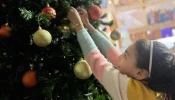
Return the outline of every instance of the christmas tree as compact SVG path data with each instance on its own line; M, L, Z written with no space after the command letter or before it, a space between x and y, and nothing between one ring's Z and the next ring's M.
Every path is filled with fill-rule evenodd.
M91 18L91 22L94 27L98 29L99 25L112 25L112 21L110 22L103 22L101 19L107 16L104 13L100 20L98 14L100 7L101 1L95 0L0 0L0 67L0 100L110 100L111 98L105 90L99 83L91 73L91 70L84 70L83 68L89 67L85 60L81 60L83 57L82 52L78 43L74 27L67 19L67 13L72 5L74 8L81 7L85 9L89 12ZM93 12L95 9L97 12L95 16ZM79 70L84 72L78 72Z

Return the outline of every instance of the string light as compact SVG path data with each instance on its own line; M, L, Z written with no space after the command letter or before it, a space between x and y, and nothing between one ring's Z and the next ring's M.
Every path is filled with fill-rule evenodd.
M108 4L112 4L112 1L110 0L108 2Z
M147 31L148 36L150 34L152 33L149 31Z
M66 30L68 29L67 26L63 26L63 29Z
M69 27L67 26L63 26L63 30L69 30Z

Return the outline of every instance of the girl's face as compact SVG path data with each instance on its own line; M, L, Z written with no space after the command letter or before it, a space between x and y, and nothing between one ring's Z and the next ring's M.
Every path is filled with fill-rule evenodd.
M148 71L144 69L141 69L136 66L137 64L137 59L136 61L137 57L136 59L137 55L137 52L135 44L134 44L130 46L126 49L126 50L118 59L119 62L118 69L122 74L126 74L128 76L138 80L142 80L148 77Z

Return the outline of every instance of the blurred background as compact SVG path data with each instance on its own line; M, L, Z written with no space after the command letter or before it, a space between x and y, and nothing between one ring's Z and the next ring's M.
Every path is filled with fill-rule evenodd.
M169 47L174 54L175 52L175 1L173 0L102 0L102 4L101 5L103 12L103 13L107 13L108 17L105 18L106 21L114 20L114 24L113 25L106 28L107 35L111 35L110 34L113 30L117 28L121 33L121 37L120 39L116 41L111 39L111 42L117 46L122 51L124 51L129 45L137 40L142 38L161 42L168 46L168 49ZM101 29L105 27L101 25Z

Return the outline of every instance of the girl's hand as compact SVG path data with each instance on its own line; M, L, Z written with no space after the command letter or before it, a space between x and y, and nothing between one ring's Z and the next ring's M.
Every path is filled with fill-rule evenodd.
M74 26L81 23L81 19L79 15L79 14L75 8L71 7L68 13L68 14L67 18L71 21Z
M89 21L87 11L85 11L85 10L81 8L77 8L77 10L80 16L82 21L86 28L89 24Z
M82 8L78 8L77 10L79 14L84 25L89 31L90 32L92 33L95 29L89 22L87 11L86 11L83 9Z
M85 27L81 24L82 22L80 17L79 14L75 8L71 7L68 13L68 17L67 15L68 18L72 23L75 27L77 33Z

